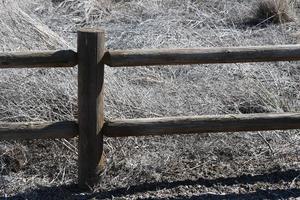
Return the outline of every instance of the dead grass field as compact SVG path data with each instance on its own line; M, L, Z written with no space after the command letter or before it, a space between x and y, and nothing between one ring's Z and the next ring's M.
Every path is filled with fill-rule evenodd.
M300 196L300 134L298 130L288 131L229 133L179 136L115 139L105 139L105 151L108 157L106 170L98 187L93 191L85 194L75 188L77 156L76 151L77 140L18 141L0 142L0 196L4 199L170 199L292 199ZM82 27L104 27L107 32L107 48L112 49L193 47L295 44L300 40L299 8L300 4L295 0L290 2L289 6L293 19L283 23L276 23L271 20L265 21L258 17L256 10L257 1L209 0L148 0L69 0L55 1L37 0L9 1L0 1L0 51L76 48L76 30ZM300 111L300 69L299 62L278 62L272 63L151 67L110 69L106 67L105 118L128 118L237 113L286 112ZM0 70L0 121L30 121L76 119L77 107L77 69Z

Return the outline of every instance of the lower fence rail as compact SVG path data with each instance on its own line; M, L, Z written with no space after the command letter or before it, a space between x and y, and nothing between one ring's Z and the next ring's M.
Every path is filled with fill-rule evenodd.
M300 113L265 113L263 114L238 114L216 115L205 115L197 116L175 117L153 118L127 119L106 121L103 130L103 135L109 137L147 136L158 135L186 134L199 133L228 132L257 131L300 129ZM78 136L78 123L75 121L63 121L59 122L48 122L6 123L0 123L0 140L38 139L71 138Z
M138 136L161 135L181 134L200 133L223 132L259 131L276 130L300 129L300 113L272 113L268 114L240 114L218 115L208 115L184 117L152 118L140 119L113 120L105 122L104 131L104 135L108 137L117 137Z

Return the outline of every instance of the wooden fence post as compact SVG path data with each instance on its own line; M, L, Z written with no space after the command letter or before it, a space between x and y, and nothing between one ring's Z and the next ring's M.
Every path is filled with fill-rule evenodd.
M100 173L104 169L103 154L103 135L102 130L104 122L103 107L103 95L104 73L104 66L102 59L104 52L105 35L104 30L88 29L82 29L78 31L78 89L78 103L79 115L78 119L79 129L79 150L78 173L78 178L79 186L83 188L91 187L98 181Z

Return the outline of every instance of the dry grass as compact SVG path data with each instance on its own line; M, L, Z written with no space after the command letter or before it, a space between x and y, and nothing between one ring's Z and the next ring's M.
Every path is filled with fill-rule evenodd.
M100 185L94 194L85 195L59 186L76 182L76 139L72 140L5 142L0 143L3 172L0 181L0 194L29 199L93 198L112 198L112 194L121 199L150 199L165 198L182 199L183 197L206 198L238 197L243 198L274 194L291 197L291 193L298 194L299 145L300 140L298 131L276 131L264 133L220 134L201 136L105 139L105 150L108 158L107 167ZM262 27L241 27L235 22L252 12L251 6L257 1L242 1L214 0L194 1L158 0L142 1L138 0L122 1L67 0L53 4L45 0L33 1L1 1L0 36L1 51L37 49L74 48L76 44L76 29L85 26L103 26L107 32L107 46L112 49L227 46L289 44L297 42L290 36L300 28L299 24L295 22L280 25L272 24ZM273 63L177 66L171 67L145 67L133 69L114 69L106 68L105 114L107 118L128 118L208 114L300 111L299 89L300 75L298 62L279 62ZM76 70L57 69L39 70L0 70L0 121L29 121L75 119L76 115L77 93ZM9 161L25 160L19 169L5 167ZM245 173L250 174L248 178L242 178ZM252 178L260 175L266 178ZM262 189L268 194L260 193ZM219 181L223 177L226 181Z

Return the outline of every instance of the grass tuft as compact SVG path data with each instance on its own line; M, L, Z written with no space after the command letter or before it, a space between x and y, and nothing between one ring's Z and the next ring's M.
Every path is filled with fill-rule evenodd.
M295 18L293 10L293 3L289 0L261 0L263 1L258 1L256 6L255 7L254 12L254 16L253 20L260 24L272 23L279 24L295 21Z

